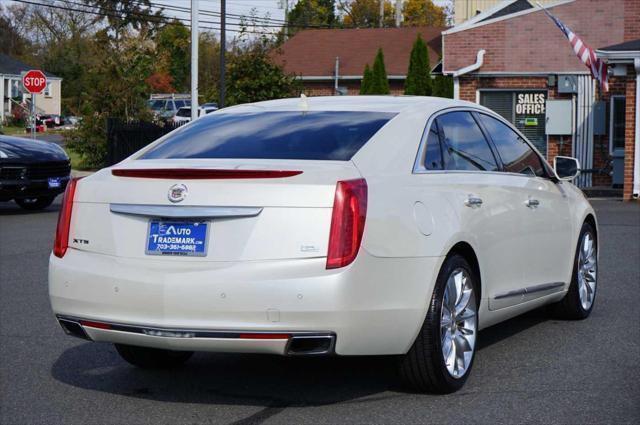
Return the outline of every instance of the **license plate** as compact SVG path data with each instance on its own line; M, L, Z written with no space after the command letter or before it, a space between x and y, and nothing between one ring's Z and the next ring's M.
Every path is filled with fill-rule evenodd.
M149 224L146 252L149 255L167 255L190 256L206 256L207 251L208 229L208 223L200 221L173 221L151 220Z
M62 184L61 178L59 177L52 177L48 178L48 187L51 188L60 188Z

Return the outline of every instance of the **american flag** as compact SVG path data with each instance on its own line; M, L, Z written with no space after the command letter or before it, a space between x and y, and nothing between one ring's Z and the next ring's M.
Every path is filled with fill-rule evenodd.
M601 89L604 91L608 91L608 87L607 64L596 56L595 51L591 48L567 26L561 21L550 13L548 10L538 3L538 6L542 8L546 15L555 23L568 39L576 55L590 70L591 74L600 84Z

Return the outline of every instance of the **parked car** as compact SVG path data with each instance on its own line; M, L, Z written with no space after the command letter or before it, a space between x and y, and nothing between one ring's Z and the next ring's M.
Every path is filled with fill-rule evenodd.
M49 114L45 115L41 115L38 120L48 128L58 127L62 124L62 120L60 116L55 114Z
M156 118L164 121L171 119L181 107L190 106L191 102L188 97L189 96L183 95L170 94L166 95L156 94L151 96L148 102L148 106Z
M69 185L61 212L48 276L52 309L66 333L94 341L114 343L121 356L133 365L147 368L176 366L186 361L194 351L246 352L288 355L399 355L402 379L415 390L445 393L461 389L471 371L478 344L479 330L549 303L567 318L584 319L592 312L597 283L598 231L595 212L580 190L569 182L580 170L574 158L557 157L554 170L518 130L496 113L473 103L426 97L379 97L369 96L277 100L237 106L208 115L152 144L120 163Z
M64 191L70 178L70 161L64 150L55 143L16 137L0 136L0 201L6 202L13 200L22 208L28 210L38 210L43 209L50 205L56 196Z
M187 107L183 107L178 110L176 114L171 120L175 123L185 123L191 121L191 106ZM218 108L211 106L203 106L198 108L198 117L202 117L202 116L218 110Z

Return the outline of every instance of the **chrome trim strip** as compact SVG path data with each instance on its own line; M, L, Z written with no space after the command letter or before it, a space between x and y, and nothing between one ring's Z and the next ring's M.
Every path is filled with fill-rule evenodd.
M335 338L335 333L327 331L299 331L277 330L269 330L271 331L245 329L241 330L222 330L200 329L172 328L118 323L99 319L82 318L73 316L56 315L57 320L76 323L83 328L82 321L95 322L109 325L112 329L104 329L107 331L114 331L156 336L157 337L177 337L169 334L183 334L182 337L195 338L237 339L238 339L240 334L286 334L291 335L290 339L303 337L328 338ZM152 333L157 331L157 335Z
M121 204L115 203L110 205L110 211L114 213L142 216L164 218L224 218L253 217L258 215L262 212L263 208L259 207L229 207L207 206L186 206L164 205L153 205Z
M545 291L552 289L563 287L565 284L562 282L552 282L554 283L549 283L527 287L526 288L514 290L499 294L494 297L495 300L507 298L517 296L522 296L528 294Z

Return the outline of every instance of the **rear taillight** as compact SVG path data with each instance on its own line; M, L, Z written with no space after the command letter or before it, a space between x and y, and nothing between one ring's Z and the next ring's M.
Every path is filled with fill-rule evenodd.
M332 269L347 266L355 260L361 244L365 224L367 205L367 186L365 178L355 180L339 181L336 187L330 232L326 269Z
M70 230L70 225L75 191L78 179L73 179L69 180L64 194L60 211L57 225L54 245L53 252L56 257L62 258L65 254L67 250Z

